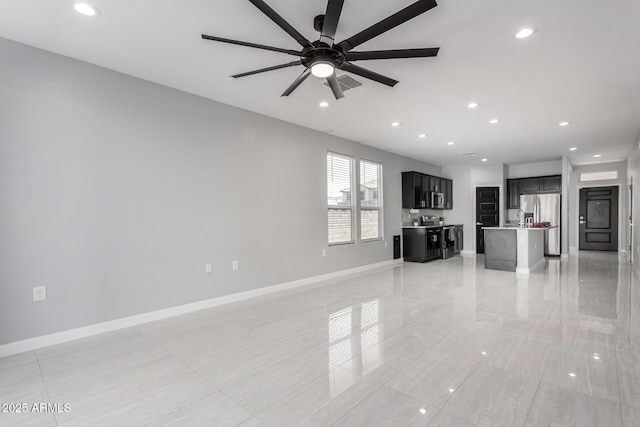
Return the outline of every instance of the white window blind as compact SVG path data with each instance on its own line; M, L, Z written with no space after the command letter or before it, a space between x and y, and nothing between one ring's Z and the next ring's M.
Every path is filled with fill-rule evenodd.
M327 190L328 198L327 202L328 206L328 244L352 243L355 239L355 215L354 174L355 158L331 152L327 152Z
M382 238L382 165L378 163L365 160L360 160L360 237L361 241L378 239Z

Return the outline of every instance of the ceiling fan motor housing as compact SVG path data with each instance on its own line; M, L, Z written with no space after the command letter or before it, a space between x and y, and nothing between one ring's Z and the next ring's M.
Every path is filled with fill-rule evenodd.
M335 68L339 68L345 62L344 55L340 51L327 47L318 47L310 49L303 52L303 57L301 58L302 64L309 69L313 64L320 62L325 62L333 64Z

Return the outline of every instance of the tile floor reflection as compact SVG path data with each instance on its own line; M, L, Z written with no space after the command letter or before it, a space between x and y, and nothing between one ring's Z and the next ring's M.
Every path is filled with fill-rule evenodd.
M482 257L459 257L422 264L407 263L177 317L14 356L0 359L0 402L35 402L70 403L72 412L49 414L0 414L0 425L68 426L73 425L361 426L528 426L551 425L603 426L638 425L640 418L640 292L638 280L631 275L627 258L614 253L582 252L567 259L548 259L544 268L528 276L484 269Z

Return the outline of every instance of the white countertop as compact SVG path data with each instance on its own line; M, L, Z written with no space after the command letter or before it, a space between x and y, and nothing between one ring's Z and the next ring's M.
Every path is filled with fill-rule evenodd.
M559 226L539 227L531 227L509 226L495 226L493 227L482 227L482 229L486 229L491 230L491 229L500 230L518 230L539 231L543 231L558 227Z
M435 225L423 226L403 225L402 228L412 228L410 229L417 228L435 228L442 227L459 226L463 226L463 224L445 224L443 225Z

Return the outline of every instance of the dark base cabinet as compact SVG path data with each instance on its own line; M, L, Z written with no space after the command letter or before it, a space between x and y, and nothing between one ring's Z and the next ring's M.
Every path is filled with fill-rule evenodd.
M442 237L442 228L407 228L403 229L403 249L404 261L415 262L426 262L432 260L442 258L442 245L441 241Z

